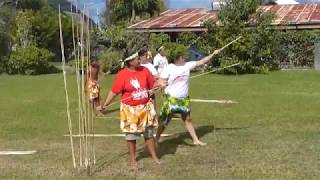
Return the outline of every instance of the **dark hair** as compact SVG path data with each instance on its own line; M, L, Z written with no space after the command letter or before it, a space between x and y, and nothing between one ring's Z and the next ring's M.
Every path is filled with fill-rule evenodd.
M147 48L142 48L138 53L139 58L140 57L143 56L148 52Z
M129 67L129 62L132 60L128 61L125 61L124 64L126 67Z
M148 44L144 43L142 47L145 48L149 49L148 48Z

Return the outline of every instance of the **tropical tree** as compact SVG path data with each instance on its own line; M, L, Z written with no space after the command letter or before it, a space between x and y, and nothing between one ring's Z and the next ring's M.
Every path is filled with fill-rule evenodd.
M4 71L6 61L4 60L9 59L5 56L8 56L10 52L12 40L14 23L15 9L16 1L14 0L5 0L0 2L0 73Z
M106 3L108 7L106 15L109 19L108 15L110 15L111 22L114 23L121 21L129 21L133 23L137 21L137 16L142 17L151 17L158 14L166 8L164 0L134 0L130 1L124 0L106 0Z
M262 4L262 0L225 0L223 4L221 4L221 9L218 14L219 18L219 24L212 26L212 23L207 23L208 29L208 37L206 37L209 46L214 47L221 47L237 37L242 36L239 42L226 49L220 54L219 61L220 67L238 62L242 62L242 65L224 71L224 73L264 73L270 70L278 69L279 62L276 57L279 45L278 38L279 32L271 27L273 15L268 13L258 12L256 10L258 6Z
M39 10L46 5L46 1L44 0L20 0L18 1L17 2L17 8L20 9L24 10L29 9L30 11L30 9L35 11Z

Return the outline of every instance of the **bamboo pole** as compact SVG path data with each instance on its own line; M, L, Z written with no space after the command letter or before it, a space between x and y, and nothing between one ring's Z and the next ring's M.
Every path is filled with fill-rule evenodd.
M81 44L79 44L80 40L79 24L77 22L76 29L76 36L77 38L75 42L77 46L76 51L75 65L76 69L76 78L77 84L78 102L78 129L80 135L82 132L82 123L81 123L83 115L82 107L81 92L81 87L80 64L80 52ZM82 147L83 141L82 143L82 138L79 138L79 165L82 166L82 161L83 163L82 156ZM76 3L76 14L78 11L78 3ZM73 17L72 18L73 20Z
M85 120L86 116L85 107L84 84L84 44L83 40L84 32L84 14L82 14L80 24L81 25L80 30L80 39L79 43L80 47L80 52L79 67L81 66L81 71L80 86L81 108L82 113L81 124L81 134L85 134ZM82 154L82 160L81 165L83 165L83 162L86 162L85 155L86 154L85 147L85 138L83 135L82 140L82 144L81 148ZM80 62L81 64L80 66ZM85 164L86 166L86 163Z
M74 58L76 75L77 87L79 83L78 69L77 66L78 51L76 47L75 32L74 18L75 17L71 16L72 28L72 34L73 46ZM80 101L78 101L78 120L80 120L81 116L80 107L79 109L80 105ZM70 7L71 5L71 12L73 12L73 6L71 3ZM77 88L78 92L78 96L79 96L79 92L80 90L81 89ZM78 24L77 26L77 32L76 32L78 36ZM79 138L80 140L80 145L81 143L81 138ZM79 154L79 159L81 156L81 154ZM77 12L77 8L76 6L76 10ZM79 161L80 163L80 160Z
M67 108L67 117L69 130L70 138L70 142L72 154L72 159L74 168L76 168L75 156L74 153L73 138L71 137L72 135L72 124L70 112L69 95L68 97L67 81L66 76L65 63L64 46L63 42L62 27L61 19L60 4L59 7L59 20L60 38L62 62L63 75L64 83L65 92Z
M88 102L88 110L89 114L88 119L88 129L90 135L90 133L94 134L94 118L93 114L95 113L95 109L94 102L92 102L92 106L89 106L90 104L89 100ZM90 137L89 138L89 143L88 141L89 147L90 165L91 165L96 163L95 155L94 140L94 136ZM90 66L91 58L91 45L90 22L88 18L87 25L87 40L88 48L87 46L88 60L88 67ZM88 11L87 14L90 14L90 11L88 7ZM91 162L91 157L93 160L93 162ZM91 113L91 117L90 115ZM90 75L91 77L91 74Z
M87 164L87 168L90 167L91 162L90 161L90 147L89 149L90 137L87 135L91 132L89 132L90 128L90 108L90 101L89 97L85 94L86 110L86 119L85 123L86 131L86 154ZM86 31L85 44L86 42L86 82L89 74L89 78L91 79L91 72L89 72L90 65L89 60L90 62L89 51L89 43L90 45L89 38L89 29L88 25L89 19L87 16L87 20L85 25ZM84 12L87 12L88 10L89 9L85 9ZM86 86L85 88L87 88Z

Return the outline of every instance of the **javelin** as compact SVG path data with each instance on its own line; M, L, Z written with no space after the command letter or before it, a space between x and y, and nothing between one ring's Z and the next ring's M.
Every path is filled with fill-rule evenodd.
M213 70L200 74L190 77L190 79L191 79L204 75L208 74L224 69L232 67L239 65L240 65L240 63L236 63L234 64L220 68ZM242 38L242 36L240 36L234 40L230 42L224 46L222 48L218 49L218 53L219 53L226 48L235 42ZM215 53L210 54L212 55Z
M239 37L232 41L227 44L221 48L217 50L221 51L235 42L242 38L242 36L239 36Z

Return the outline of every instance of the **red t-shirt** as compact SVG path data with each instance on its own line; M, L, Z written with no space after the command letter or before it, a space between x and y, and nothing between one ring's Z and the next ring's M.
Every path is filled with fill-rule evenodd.
M112 92L116 94L122 93L121 99L121 102L125 104L134 106L147 103L149 100L149 94L148 90L152 89L154 85L155 81L155 80L148 69L142 66L141 66L136 69L136 71L131 71L126 68L119 71L117 75L116 76L114 83L112 87Z

